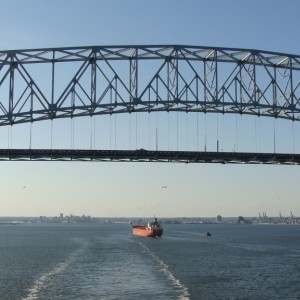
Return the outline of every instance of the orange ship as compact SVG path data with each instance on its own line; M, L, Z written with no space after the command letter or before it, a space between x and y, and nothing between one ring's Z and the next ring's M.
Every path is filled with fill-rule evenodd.
M141 226L139 225L133 226L133 235L137 236L148 237L161 237L163 233L163 229L160 224L157 220L157 218L154 218L154 221L150 222L148 222L147 226Z

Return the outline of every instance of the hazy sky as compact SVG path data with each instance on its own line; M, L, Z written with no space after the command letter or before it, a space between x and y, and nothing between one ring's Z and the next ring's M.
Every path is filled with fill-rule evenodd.
M0 162L0 216L22 216L57 215L61 212L68 214L88 214L94 216L157 216L161 217L184 216L254 216L266 211L268 215L278 215L279 211L284 215L300 215L299 187L300 173L300 166L233 165L137 163L29 162ZM300 2L296 0L254 0L250 1L218 0L212 1L190 0L159 0L155 1L129 0L104 1L100 0L46 0L8 1L0 0L1 13L0 24L0 50L97 45L183 44L190 45L244 48L275 51L294 54L299 54L299 18ZM278 140L282 139L282 147L287 144L291 145L291 137L287 143L285 137L291 135L291 125L286 121L278 121ZM43 129L49 135L49 126L48 122L33 129L36 146L43 141L44 136ZM9 129L0 130L0 148L6 148L10 138ZM295 151L300 154L300 128L297 123L294 128ZM25 137L15 128L12 137L15 143ZM58 133L66 125L58 122L53 125ZM64 139L70 141L69 128ZM103 121L97 117L96 124ZM219 122L228 122L220 118ZM162 190L163 185L169 186Z

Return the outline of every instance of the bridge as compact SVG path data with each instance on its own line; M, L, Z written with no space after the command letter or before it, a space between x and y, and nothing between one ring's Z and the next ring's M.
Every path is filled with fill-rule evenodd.
M168 121L168 135L177 135L177 144L171 149L159 149L157 140L160 133L157 125L149 125L155 145L154 149L139 147L137 141L135 149L74 149L55 149L51 146L47 149L32 149L31 145L27 148L20 149L9 147L0 150L0 160L47 160L150 161L224 163L258 163L299 164L299 154L295 154L294 150L289 153L275 153L275 131L268 134L274 137L274 151L265 153L261 151L223 151L219 145L219 136L216 137L216 150L211 152L205 145L204 149L179 150L178 141L179 132L182 128L179 119L187 115L227 115L259 117L268 117L274 120L284 120L293 124L300 119L300 55L295 55L247 49L237 49L180 45L145 45L141 46L101 46L16 50L0 51L0 127L12 128L26 123L30 124L30 140L32 124L40 122L51 122L51 140L52 138L52 121L61 119L72 120L79 117L91 117L129 115L131 124L131 115L151 115L166 112ZM170 127L169 118L170 113L176 113L177 123ZM188 137L188 128L184 135ZM136 136L138 127L136 123Z

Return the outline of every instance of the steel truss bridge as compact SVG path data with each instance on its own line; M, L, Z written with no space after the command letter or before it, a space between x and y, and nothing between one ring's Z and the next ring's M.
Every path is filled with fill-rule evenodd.
M300 56L288 54L254 50L178 45L146 45L142 46L99 46L20 50L0 51L0 126L4 126L46 120L123 113L167 111L232 114L244 114L286 119L292 121L300 121ZM251 162L274 163L299 163L299 155L246 153L155 151L108 151L101 150L92 152L76 150L57 150L3 149L0 155L0 159L53 159L57 160L74 159L160 161L207 162L236 162L247 163Z

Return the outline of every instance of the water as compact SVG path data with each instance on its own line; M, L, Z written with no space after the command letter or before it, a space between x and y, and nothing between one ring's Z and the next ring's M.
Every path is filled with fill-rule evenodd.
M77 224L43 225L33 225L0 226L0 299L27 299L73 299L228 299L300 299L300 226L236 225L164 225L164 236L160 238L132 237L130 226L125 224L102 224L81 225ZM210 238L202 234L207 231L213 233Z

